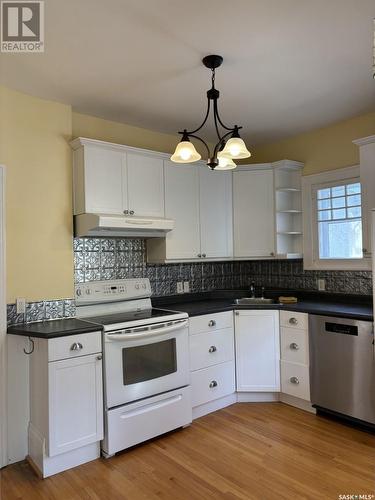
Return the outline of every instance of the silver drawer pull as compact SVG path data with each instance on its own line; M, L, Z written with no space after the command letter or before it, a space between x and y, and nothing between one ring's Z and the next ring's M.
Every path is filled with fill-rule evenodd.
M99 361L102 360L102 355L99 355L95 358Z
M214 388L218 386L218 384L216 380L212 380L209 384L209 388Z
M210 320L208 324L209 327L213 327L216 326L216 321L214 320Z
M291 377L290 380L291 383L294 384L298 385L299 383L299 379L296 377Z
M83 349L83 345L79 342L76 342L72 344L70 348L71 351L78 351L82 349Z
M217 347L215 346L210 346L209 350L208 351L209 353L213 353L217 351Z
M298 344L293 342L293 343L290 344L290 349L295 350L299 350L299 348Z
M293 325L299 324L298 323L298 322L297 318L293 317L289 319L289 323Z

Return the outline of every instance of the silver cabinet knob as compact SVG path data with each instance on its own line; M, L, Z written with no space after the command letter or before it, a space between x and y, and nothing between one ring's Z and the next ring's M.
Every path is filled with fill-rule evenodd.
M297 318L293 317L289 319L289 323L293 325L299 324L298 323L298 322Z
M206 254L204 252L202 255L203 258L206 258Z
M209 384L209 388L214 388L218 386L218 384L216 380L212 380Z
M276 254L274 252L270 252L270 256L274 257L273 256Z
M210 346L209 350L208 351L209 353L213 353L217 351L217 347L215 346Z
M129 210L125 210L122 212L126 215L130 214L129 213Z
M298 385L299 383L299 379L296 377L291 377L290 380L291 383L294 384Z
M78 351L82 349L83 349L83 345L79 342L76 342L71 345L70 350L74 351Z
M130 215L134 215L135 212L133 211L135 210L131 210L130 213Z
M197 254L198 258L201 258L202 256L202 254Z
M235 311L235 315L238 316L240 315L239 311Z
M211 320L208 322L208 326L211 327L212 327L216 326L216 322L215 320Z
M299 347L297 343L294 342L290 344L290 349L295 350L299 350Z
M99 355L95 358L99 361L102 360L102 355Z

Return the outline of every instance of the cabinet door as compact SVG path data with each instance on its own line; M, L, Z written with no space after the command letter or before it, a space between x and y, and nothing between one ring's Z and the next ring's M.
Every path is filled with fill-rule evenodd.
M279 315L278 311L252 310L254 311L236 311L235 318L236 372L237 370L237 391L242 392L276 392L280 390L280 358L279 335Z
M197 258L200 253L199 208L199 168L195 165L178 164L167 161L165 163L165 211L166 217L175 220L175 228L166 235L166 259L188 259Z
M163 166L163 160L157 157L153 157L150 155L134 153L127 153L127 160L128 209L134 212L135 217L136 216L164 217L164 189Z
M94 354L66 360L50 362L48 366L49 374L49 456L57 455L103 439L103 410L102 363L100 355Z
M232 195L232 174L229 172L210 171L206 166L200 168L200 222L201 252L208 258L227 258L233 256L233 239L232 232L233 228L232 223L233 216Z
M84 146L84 163L85 209L86 213L122 214L127 207L126 172L126 157L123 152L103 147L89 146Z
M269 257L274 255L275 249L274 218L274 203L273 172L270 170L248 171L243 171L233 172L234 234L234 253L235 257Z

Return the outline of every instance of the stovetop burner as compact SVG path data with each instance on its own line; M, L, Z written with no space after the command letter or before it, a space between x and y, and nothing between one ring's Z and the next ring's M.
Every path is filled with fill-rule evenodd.
M170 316L177 313L174 311L165 310L161 309L153 308L149 309L140 311L131 311L120 313L102 315L90 317L85 317L85 320L100 324L104 326L111 324L118 324L132 321L148 319L157 318L165 316Z

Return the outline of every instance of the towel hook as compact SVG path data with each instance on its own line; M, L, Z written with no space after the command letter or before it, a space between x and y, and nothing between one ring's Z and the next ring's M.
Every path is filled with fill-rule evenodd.
M34 342L32 338L30 337L29 336L29 341L31 344L31 349L30 351L26 351L26 350L27 349L23 348L23 352L27 355L31 355L34 351Z

